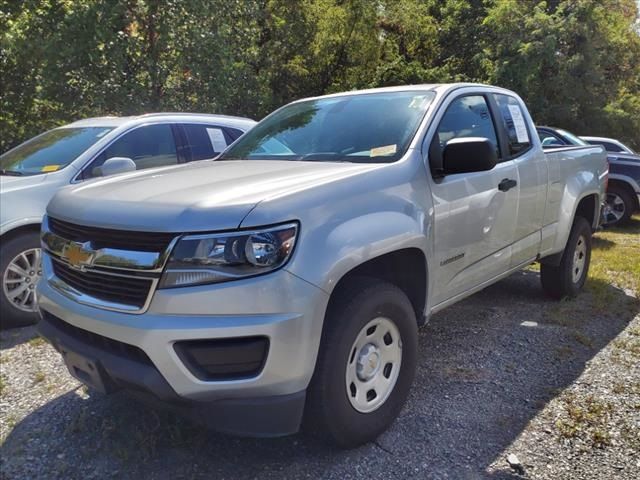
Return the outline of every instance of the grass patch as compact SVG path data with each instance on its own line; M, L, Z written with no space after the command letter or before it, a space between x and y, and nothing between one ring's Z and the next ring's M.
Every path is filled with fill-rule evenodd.
M596 233L593 238L593 247L588 286L596 296L600 296L604 304L610 300L603 292L602 284L612 283L618 287L632 291L636 297L640 297L640 216L635 215L627 225L615 228L605 229ZM602 282L592 282L598 279Z
M6 382L3 376L1 374L0 377L0 397L4 393L7 386Z
M584 398L579 398L569 393L563 400L564 413L561 418L557 420L555 426L561 436L570 439L579 439L597 448L603 448L611 444L611 437L608 426L611 421L611 417L614 412L613 405L608 402L598 399L593 396L589 396Z
M43 382L46 378L46 376L43 372L39 371L35 373L34 378L34 383L39 383Z
M43 337L39 336L33 338L28 341L28 344L33 347L39 347L43 345L47 344L47 342Z

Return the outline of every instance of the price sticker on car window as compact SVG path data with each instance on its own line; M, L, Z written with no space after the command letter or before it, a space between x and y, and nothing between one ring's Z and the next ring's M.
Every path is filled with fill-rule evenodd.
M519 106L515 105L507 105L512 118L515 129L517 139L518 143L529 143L529 138L528 133L523 115L521 110Z
M227 143L223 133L221 129L217 128L206 128L207 132L211 141L214 152L218 153L223 151L227 148Z
M41 169L42 172L52 172L56 171L60 169L60 165L45 165L47 166L43 166Z
M397 151L397 146L398 145L394 144L393 145L389 145L385 146L372 148L370 151L370 157L385 156L392 155L396 153Z

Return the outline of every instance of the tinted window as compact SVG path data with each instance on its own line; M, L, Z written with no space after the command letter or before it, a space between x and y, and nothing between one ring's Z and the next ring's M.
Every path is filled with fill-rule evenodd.
M10 151L0 157L0 169L25 175L30 175L55 171L65 167L110 131L111 127L86 127L84 128L63 128L52 130L30 140Z
M472 95L458 98L449 105L439 125L436 133L436 137L442 150L448 141L455 138L468 137L480 137L487 138L492 142L496 149L497 154L499 155L497 139L494 126L488 106L484 97L479 95Z
M212 158L219 152L214 152L211 139L204 125L183 125L182 127L185 133L186 145L190 154L189 160L199 160Z
M626 153L624 149L617 145L613 143L609 142L593 140L589 140L588 143L595 145L599 145L604 146L604 147L607 152L620 153Z
M530 148L531 144L528 128L526 122L524 113L521 108L519 102L513 97L506 95L496 94L494 97L498 105L501 115L502 122L508 138L508 148L510 156L515 156Z
M125 134L108 147L92 164L85 174L85 178L94 176L93 170L104 163L107 159L115 157L124 157L132 159L136 164L137 170L174 164L178 163L175 144L171 126L166 124L139 127Z
M435 94L430 91L399 91L329 97L290 104L268 117L243 136L221 156L221 160L247 159L253 160L344 161L370 163L388 163L399 159L405 152Z

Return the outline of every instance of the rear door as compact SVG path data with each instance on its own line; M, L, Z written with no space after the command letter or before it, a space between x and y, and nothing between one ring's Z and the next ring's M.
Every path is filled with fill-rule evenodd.
M492 94L498 109L498 122L505 158L512 162L517 169L519 190L518 206L514 242L512 249L512 267L534 259L539 252L541 240L541 233L548 182L547 161L543 152L539 149L533 147L532 135L536 134L529 126L526 112L521 103L516 97L506 94Z
M180 131L181 144L179 148L181 155L187 162L214 158L227 148L227 146L235 140L235 130L231 132L227 129L218 125L196 124L181 124L177 126Z
M511 263L511 245L515 236L519 189L517 185L505 191L498 190L500 184L504 179L517 180L517 170L514 161L503 157L496 126L495 107L491 108L493 99L484 93L467 93L460 94L443 105L441 116L436 118L437 126L428 148L431 165L436 165L448 140L463 137L487 137L495 146L500 162L490 171L448 175L440 178L435 173L431 187L434 206L434 243L436 275L434 286L434 305L441 303L488 281L508 270Z

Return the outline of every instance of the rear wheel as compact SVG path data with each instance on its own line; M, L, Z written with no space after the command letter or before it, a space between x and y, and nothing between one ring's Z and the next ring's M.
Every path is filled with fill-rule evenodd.
M558 299L577 295L584 285L587 277L590 263L592 232L589 223L582 217L576 217L568 240L559 265L541 264L541 280L544 291L551 297Z
M392 284L369 278L353 279L342 292L337 292L327 316L315 372L309 388L305 413L305 429L321 435L339 446L350 448L372 440L389 427L399 413L405 402L414 377L417 358L417 323L412 304L404 293Z
M617 184L612 184L607 188L605 204L603 208L603 224L606 226L612 226L618 224L623 224L628 221L632 214L635 206L634 200L631 194L625 188L620 186Z
M0 295L0 315L3 327L14 327L31 325L38 322L36 290L36 285L41 276L41 255L39 235L37 232L28 232L12 238L0 246L0 277L2 284Z

